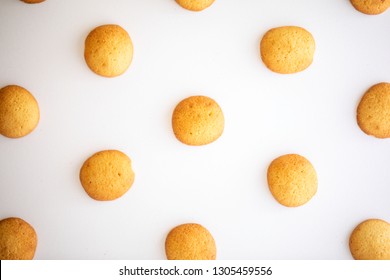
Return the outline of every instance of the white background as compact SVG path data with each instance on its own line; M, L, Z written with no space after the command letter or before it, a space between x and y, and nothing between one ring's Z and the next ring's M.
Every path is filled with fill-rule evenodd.
M164 244L166 235L172 227L185 222L197 222L208 228L217 242L217 259L352 259L347 245L349 236L355 225L368 218L380 218L390 222L390 139L381 140L365 135L356 124L356 107L362 95L373 84L390 80L390 11L378 16L370 16L357 12L347 0L298 1L218 0L209 8L197 14L183 9L173 0L51 0L33 6L15 0L0 0L0 87L15 83L29 90L39 102L41 121L33 133L21 139L0 138L0 219L12 216L21 217L34 226L39 238L35 259L165 259ZM132 159L136 177L133 187L120 199L110 202L93 201L83 190L78 177L80 168L86 158L103 149L120 149ZM313 64L303 72L290 75L276 74L267 69L259 57L259 42L264 33L271 28L284 25L299 25L311 32L316 42L316 51ZM194 94L208 95L218 102L225 114L225 130L220 139L210 145L199 147L186 146L174 138L171 126L171 113L180 100ZM266 179L267 167L273 159L285 153L298 153L309 159L317 170L319 181L318 192L308 204L297 208L287 208L277 203L269 192ZM90 71L83 58L84 40L93 27L109 23L119 24L128 31L134 43L134 59L127 73L115 78L103 78Z

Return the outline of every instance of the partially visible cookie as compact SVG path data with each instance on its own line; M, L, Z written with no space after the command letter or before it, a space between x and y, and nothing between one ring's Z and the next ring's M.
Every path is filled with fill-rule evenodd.
M380 83L371 87L367 91L363 96L358 106L357 111L357 122L362 131L369 135L379 138L390 138L390 83Z
M133 46L132 41L127 31L118 25L111 24L109 25L104 25L97 27L90 32L85 41L85 45L84 56L87 64L92 71L99 75L106 77L115 77L124 73L131 64L133 56Z
M10 217L12 218L7 218L0 221L0 260L30 260L34 258L35 253L37 245L37 236L35 231L33 227L28 223L22 219L14 217Z
M187 224L183 224L176 227L171 230L166 237L165 246L166 255L168 260L216 260L216 245L213 237L209 231L201 225L193 223L189 223Z
M268 169L267 178L270 191L276 200L281 204L288 207L295 207L300 206L308 202L316 193L318 184L316 171L310 162L305 157L295 154L288 154L279 157L272 161Z
M102 201L114 200L125 194L131 187L134 181L135 175L132 169L130 158L125 154L116 150L105 150L96 153L87 159L84 163L80 171L80 180L84 189L91 198Z
M39 107L37 102L32 94L24 88L16 85L10 85L0 89L0 134L10 138L17 138L25 136L33 131L38 124L40 117Z
M286 74L296 73L304 70L309 67L312 63L315 51L315 41L310 32L301 27L293 26L283 26L281 27L273 28L266 32L260 43L260 51L261 57L265 65L271 70L277 73Z
M218 139L222 135L224 128L224 116L222 110L215 100L205 96L191 96L181 101L175 108L172 117L172 125L174 133L177 139L183 143L196 146L208 144Z
M182 7L188 10L193 11L201 11L207 8L212 5L215 0L176 0L177 3Z
M34 4L43 2L46 0L20 0L22 1L29 4Z
M364 221L357 226L353 231L350 237L349 242L349 247L352 255L354 259L359 260L390 260L390 224L383 220L377 219L370 219Z
M390 0L350 0L351 3L355 9L365 14L370 15L375 15L380 14L386 11L390 6Z

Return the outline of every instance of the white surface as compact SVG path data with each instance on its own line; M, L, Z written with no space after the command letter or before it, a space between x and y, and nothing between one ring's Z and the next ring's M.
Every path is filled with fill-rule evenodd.
M348 247L349 234L358 223L368 218L379 218L390 221L390 140L379 140L364 134L355 123L356 107L363 93L373 84L390 80L390 11L378 16L367 16L356 11L347 0L298 1L218 0L207 10L197 13L184 10L172 0L48 0L42 4L28 5L16 0L0 0L0 87L15 83L27 88L39 102L41 119L37 129L25 138L15 139L0 137L0 218L15 216L23 218L35 227L39 240L35 259L165 259L164 240L169 230L180 223L197 222L208 228L216 240L219 259L351 259ZM79 169L86 158L102 149L119 149L131 157L136 175L135 184L124 197L112 202L96 202L86 195L78 179ZM303 72L291 75L279 75L268 70L261 61L258 47L261 36L270 28L284 25L301 25L313 34L317 47L313 64ZM196 93L213 97L222 107L226 121L224 135L214 143L201 147L189 147L177 141L171 129L171 112L180 100ZM266 170L271 160L285 153L300 153L311 161L318 172L319 188L315 197L304 206L292 209L281 206L272 197L267 187ZM124 75L110 79L97 76L86 66L83 56L83 46L86 35L97 25L115 23L125 28L132 38L135 50L133 63Z

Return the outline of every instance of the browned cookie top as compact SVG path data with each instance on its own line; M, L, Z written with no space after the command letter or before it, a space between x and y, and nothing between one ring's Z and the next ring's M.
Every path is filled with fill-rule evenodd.
M172 117L172 125L174 133L177 139L183 143L196 146L208 144L218 139L222 135L224 128L224 116L222 110L215 100L205 96L192 96L181 101L174 110Z
M370 15L375 15L380 14L386 11L390 6L390 0L350 0L351 3L355 9L365 14Z
M390 83L380 83L371 87L367 91L363 96L358 106L357 111L357 121L359 126L366 134L371 135L378 138L390 138Z
M43 2L46 0L20 0L22 1L29 4L34 4Z
M308 202L316 193L318 184L316 171L310 162L305 157L295 154L288 154L279 157L272 161L268 169L267 178L270 191L276 200L282 205L290 207L295 207L300 206Z
M132 169L130 158L125 154L116 150L105 150L96 153L87 159L84 163L80 171L80 180L83 187L89 196L93 199L103 201L114 200L124 195L131 187L134 181L135 175Z
M193 11L201 11L207 8L212 5L215 0L176 0L177 3L182 7L188 10Z
M288 74L299 72L304 70L309 67L312 63L315 50L315 42L313 37L310 32L301 27L293 26L284 26L280 27L274 28L266 32L260 43L260 51L261 57L265 65L271 70L277 73Z
M34 258L35 253L37 245L37 236L35 231L32 226L22 219L14 217L10 217L12 218L7 218L0 221L0 260L30 260Z
M377 219L370 219L364 221L357 226L353 231L350 237L349 244L350 250L353 257L358 260L390 260L390 224L383 220Z
M167 259L172 260L212 260L216 259L216 245L214 240L212 236L208 230L199 224L191 223L180 225L172 229L168 234L166 238L165 245Z
M22 87L15 85L11 85L0 89L0 134L10 138L17 138L25 136L33 131L39 123L40 115L38 104L33 95L28 91Z
M90 32L85 41L85 45L84 56L87 64L92 71L99 75L106 77L115 77L124 73L131 64L133 56L133 46L132 41L127 31L118 25L111 24L109 25L104 25L97 27Z

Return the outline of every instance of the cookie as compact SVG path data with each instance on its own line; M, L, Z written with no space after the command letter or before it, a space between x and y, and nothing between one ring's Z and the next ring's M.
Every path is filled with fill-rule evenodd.
M174 110L172 117L172 125L174 133L177 139L183 143L194 146L205 145L217 140L222 134L224 129L224 116L222 110L215 100L205 96L191 96L181 101Z
M176 0L177 3L182 7L188 10L193 11L201 11L207 8L212 5L215 0Z
M106 77L115 77L124 73L131 64L133 56L133 44L128 32L118 25L109 24L111 25L104 25L97 27L90 32L85 41L85 47L84 56L87 64L90 69L97 74Z
M125 154L116 150L105 150L96 153L87 159L84 163L80 171L80 180L83 187L87 194L93 199L101 201L114 200L124 195L131 187L134 181L135 175L132 169L130 158Z
M194 223L189 223L187 224L183 224L176 227L171 230L166 237L165 246L166 255L168 260L216 260L216 245L214 239L208 230L202 226L198 224Z
M10 217L12 218L7 218L0 221L0 260L30 260L34 258L35 253L37 245L37 236L35 231L33 227L28 223L22 219L14 217Z
M353 231L350 237L349 241L349 245L350 251L354 259L359 260L390 260L390 224L383 220L377 219L368 219L358 225Z
M46 0L20 0L22 1L29 4L34 4L43 2Z
M300 206L308 202L316 193L318 184L316 171L310 162L305 157L295 154L288 154L279 157L272 161L268 169L267 178L270 191L276 200L281 204L288 207L295 207Z
M303 28L295 26L284 26L280 27L274 28L266 32L260 43L260 53L263 61L267 68L277 73L286 74L296 73L304 70L309 67L312 63L315 51L315 41L311 33Z
M390 83L380 83L375 85L368 89L361 99L357 108L357 122L362 131L369 135L379 138L390 138Z
M390 6L390 0L350 0L351 3L356 10L362 13L369 15L375 15L380 14L386 11Z
M40 115L38 104L33 95L28 91L22 87L15 85L10 85L0 89L0 134L10 138L17 138L25 136L33 131L39 123Z

